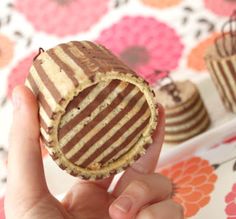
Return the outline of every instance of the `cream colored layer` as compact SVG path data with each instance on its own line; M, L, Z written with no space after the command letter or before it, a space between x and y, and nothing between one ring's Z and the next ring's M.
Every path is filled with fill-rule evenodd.
M173 135L166 134L165 137L165 141L174 142L183 141L202 132L202 130L203 130L208 127L210 121L209 120L208 116L206 116L206 117L202 123L199 123L199 126L198 126L194 129L190 131Z
M108 139L122 127L130 118L140 110L140 105L141 105L145 102L145 98L143 96L136 104L136 106L127 114L110 130L106 133L103 134L105 135L101 138L95 143L93 147L92 147L79 159L78 163L76 162L77 166L81 160L82 163L91 153L92 153L99 147ZM123 101L113 112L109 114L96 126L81 139L80 140L73 149L66 154L66 158L70 158L80 150L86 142L87 142L103 128L121 111L121 109L125 107L125 106L130 103L127 101Z
M153 130L152 127L157 125L157 116L158 114L156 106L157 106L157 102L152 92L151 93L151 89L144 80L135 75L129 74L125 74L121 72L117 73L116 71L109 71L104 78L104 73L98 73L96 76L96 80L100 81L105 79L106 77L106 80L112 79L116 79L127 82L133 84L137 87L139 88L139 89L144 95L149 106L149 108L151 112L151 118L148 127L143 134L143 138L150 137L150 130Z
M47 142L51 142L52 140L51 136L47 134L43 128L41 126L40 129L41 134L43 137Z
M61 95L62 97L67 96L68 91L71 90L72 87L74 87L74 85L70 79L69 78L67 74L63 71L61 67L54 62L48 54L49 53L43 53L44 59L41 65L48 77L54 84L54 85ZM52 73L51 75L49 72L49 68ZM60 72L60 74L59 74L55 72Z
M182 113L182 111L183 111L187 108L191 106L193 104L195 104L195 102L198 102L200 97L198 92L196 92L193 96L192 98L191 98L187 101L181 105L171 108L173 109L168 108L170 109L165 109L166 115L166 117L170 117L174 114L178 113Z
M44 83L38 75L38 74L34 67L32 66L30 70L32 76L35 81L36 82L39 89L44 96L48 104L52 110L53 111L55 111L56 107L63 108L61 107L60 107L53 97L51 93L50 93L48 89L45 85Z
M73 61L74 60L70 58L63 50L60 46L54 49L55 54L65 63L74 71L74 77L76 78L79 83L83 81L83 82L88 81L89 83L88 77L84 72L82 68Z
M87 57L85 53L82 53L84 52L80 50L73 44L75 43L71 42L69 43L70 47L71 45L70 50L82 63L86 65L88 69L92 72L97 72L99 68L99 66L98 66Z
M108 105L109 104L116 98L118 93L120 92L120 88L116 88L119 90L114 90L102 103L92 112L90 116L86 118L70 130L59 142L60 146L62 147L68 143L83 127L91 121L98 115L101 110L105 109ZM135 95L138 91L139 90L135 89L128 95L127 95L125 99L123 100L128 102L133 96L131 95ZM115 111L118 112L119 112L120 109L116 108L118 109L114 109L111 113L112 115ZM100 125L100 124L101 123L97 124Z
M228 78L230 86L235 96L236 96L236 81L233 77L232 74L234 74L235 74L236 70L236 58L235 56L235 60L231 60L231 64L233 65L234 73L232 73L228 66L227 65L225 61L220 63L222 64L222 65L225 72L227 78Z
M46 113L41 104L40 102L39 104L39 114L40 116L46 124L50 124L51 122L51 120ZM29 82L27 81L26 80L25 85L33 91L33 90Z
M216 76L212 67L209 60L206 63L211 74L211 77L220 95L221 99L224 103L227 108L231 108L230 107L228 100L225 100L224 94L223 92L223 88L219 85L218 80L216 77Z
M61 128L66 124L78 114L88 106L91 102L95 100L97 96L111 81L110 80L108 81L103 81L99 83L96 85L96 89L94 89L89 93L87 97L80 102L78 106L80 108L79 112L77 108L75 109L71 109L73 110L69 112L62 116L61 121L59 127L60 128ZM62 139L61 140L62 142Z
M201 99L199 99L195 106L188 111L181 113L183 114L178 115L175 117L170 117L166 116L166 125L177 122L180 122L189 118L189 119L193 119L191 117L202 108L204 108L204 107L203 103Z
M183 122L182 124L174 126L170 126L166 125L165 130L168 132L185 131L185 130L190 128L200 122L201 122L202 118L206 115L207 115L207 113L205 109L203 107L202 109L198 115L194 118L192 118L187 122Z
M150 112L148 108L143 116L126 131L123 136L122 136L105 150L102 154L95 159L93 163L98 163L105 157L109 154L125 141L128 136L137 128L150 116ZM139 133L133 141L132 141L122 150L114 157L112 158L114 159L117 157L121 156L119 155L129 150L134 144L138 139L139 137L140 139L141 132L139 132ZM144 130L146 127L143 129Z
M223 88L225 91L226 97L231 104L233 105L234 101L233 102L233 98L230 93L229 88L225 80L224 79L220 70L218 67L217 62L213 62L213 65L215 70L214 75L215 73L218 77L220 81L223 86Z
M109 165L109 163L114 162L112 161L119 159L117 158L121 158L119 157L124 154L130 150L132 149L132 148L138 140L146 128L146 127L140 131L137 135L125 148L121 150L113 157L104 164L104 166Z

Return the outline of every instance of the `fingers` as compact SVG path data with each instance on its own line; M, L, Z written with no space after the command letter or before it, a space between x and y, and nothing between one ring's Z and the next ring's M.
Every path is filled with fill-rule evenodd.
M137 219L184 219L184 215L182 206L169 199L165 201L157 203L147 207L142 210L141 211L136 218Z
M159 156L162 144L163 144L164 136L165 119L164 110L163 108L160 104L158 107L159 115L158 124L156 129L154 133L153 134L153 142L148 149L145 155L141 158L129 168L127 169L118 182L113 192L114 196L118 196L127 186L131 181L137 179L144 174L152 173L154 170L156 166Z
M133 168L141 172L148 173L149 173L153 172L156 166L160 153L162 145L164 140L165 116L164 107L163 109L162 105L158 104L158 122L157 127L153 134L153 142L149 147L145 155L132 165L132 169Z
M28 88L23 86L19 86L14 90L13 95L13 101L14 109L13 122L10 135L10 147L8 163L8 181L7 198L14 199L19 196L26 197L34 195L41 195L46 192L48 192L45 180L39 142L39 132L38 109L37 103L35 98Z
M165 177L161 175L156 174L152 174L144 175L133 181L124 190L111 205L109 209L110 215L113 219L127 219L134 218L141 209L148 204L158 202L169 198L172 192L172 185L170 181Z

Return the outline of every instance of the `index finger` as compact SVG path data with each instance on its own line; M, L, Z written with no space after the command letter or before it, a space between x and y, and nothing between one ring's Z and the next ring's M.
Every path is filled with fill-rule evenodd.
M139 179L141 175L146 174L152 173L155 169L160 153L161 149L164 139L164 135L165 129L164 131L165 123L165 116L164 109L159 103L158 106L158 124L156 129L153 134L153 142L149 147L145 155L142 157L129 168L127 170L122 176L118 182L113 192L113 193L116 197L127 187L130 182L136 179Z

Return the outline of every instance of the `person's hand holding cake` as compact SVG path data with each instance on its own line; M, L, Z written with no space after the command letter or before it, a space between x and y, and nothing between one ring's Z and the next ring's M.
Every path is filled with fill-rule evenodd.
M5 201L6 219L35 219L47 219L52 218L75 219L134 219L152 218L159 219L183 219L183 208L172 200L172 184L168 179L154 172L164 138L164 110L155 100L155 94L146 82L120 61L108 49L87 41L85 42L71 42L67 44L62 44L46 51L41 50L33 62L26 84L27 88L23 86L18 87L13 91L14 116L10 140L8 188ZM52 157L61 169L66 170L70 175L81 177L68 193L62 202L57 201L48 190L44 174L40 149L40 142L45 145ZM115 175L123 170L126 170L112 191L107 191Z

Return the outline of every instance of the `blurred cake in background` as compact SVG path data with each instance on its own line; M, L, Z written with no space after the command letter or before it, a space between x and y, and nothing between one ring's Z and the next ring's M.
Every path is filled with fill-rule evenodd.
M165 142L172 144L180 143L197 135L203 132L209 127L210 123L210 119L207 111L201 97L199 92L195 84L188 80L184 81L178 81L174 82L168 75L170 75L167 72L166 76L159 81L159 87L156 91L157 101L162 104L165 109L166 118L165 137Z
M236 113L236 29L234 30L236 26L236 10L231 16L229 20L222 26L222 34L218 37L216 39L214 44L208 48L207 53L206 51L205 61L210 74L213 81L216 86L225 107L230 111Z

